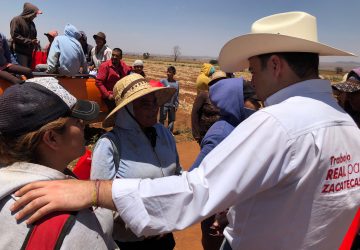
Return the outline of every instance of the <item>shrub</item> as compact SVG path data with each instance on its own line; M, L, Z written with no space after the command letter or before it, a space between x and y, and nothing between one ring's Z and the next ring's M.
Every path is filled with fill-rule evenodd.
M149 59L150 57L150 53L146 52L144 53L143 54L143 59Z

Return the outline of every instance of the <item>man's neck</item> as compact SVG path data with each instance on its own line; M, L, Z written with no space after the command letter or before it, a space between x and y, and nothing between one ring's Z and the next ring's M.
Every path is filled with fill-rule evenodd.
M122 68L121 60L119 60L118 63L114 64L112 61L112 63L114 67Z

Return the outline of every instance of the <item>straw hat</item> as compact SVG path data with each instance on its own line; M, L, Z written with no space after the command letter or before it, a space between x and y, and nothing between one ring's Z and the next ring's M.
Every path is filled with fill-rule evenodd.
M114 125L114 118L115 113L128 104L137 99L150 93L154 93L156 97L157 103L160 107L164 104L172 97L176 90L175 88L163 87L155 87L151 86L149 82L143 77L139 74L133 73L119 80L115 85L113 90L113 94L115 99L116 106L114 110L107 116L103 122L103 127L110 127Z
M221 50L219 56L219 64L221 69L226 72L236 72L244 69L248 67L248 58L253 56L275 52L304 52L317 53L322 56L354 56L354 54L340 50L318 42L316 18L308 13L302 12L286 12L265 17L254 22L250 34L246 34L235 38L226 43Z
M214 71L216 72L212 74L211 79L208 84L208 86L210 86L214 84L220 80L223 79L227 78L226 73L220 70L216 71Z
M344 75L343 80L342 82L333 84L332 87L342 92L352 93L355 92L360 91L360 68L355 68L348 73Z

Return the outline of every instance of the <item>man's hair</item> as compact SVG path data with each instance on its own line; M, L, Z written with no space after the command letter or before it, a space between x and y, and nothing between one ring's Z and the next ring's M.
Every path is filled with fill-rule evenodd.
M118 52L122 55L123 55L123 51L119 48L115 48L112 50Z
M18 136L4 135L0 135L0 164L9 165L21 161L34 163L38 163L38 154L37 150L43 136L46 131L53 130L62 135L65 131L65 125L69 118L67 117L61 117L56 120L48 123L39 128L38 130L26 133Z
M169 72L173 72L171 73L176 74L176 68L173 66L169 66L167 70Z
M319 56L317 53L297 52L276 52L274 53L263 54L258 56L261 62L262 70L266 67L267 62L272 55L277 55L285 60L298 77L302 79L312 75L319 75Z

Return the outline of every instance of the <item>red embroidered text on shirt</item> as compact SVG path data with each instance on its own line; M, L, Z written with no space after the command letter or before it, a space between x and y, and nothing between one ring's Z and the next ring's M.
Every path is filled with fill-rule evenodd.
M359 176L360 168L360 162L353 163L351 162L352 156L348 154L343 155L341 154L337 157L334 156L330 157L330 167L327 172L326 177L323 184L321 193L331 193L340 192L340 191L357 187L360 187L360 174Z

